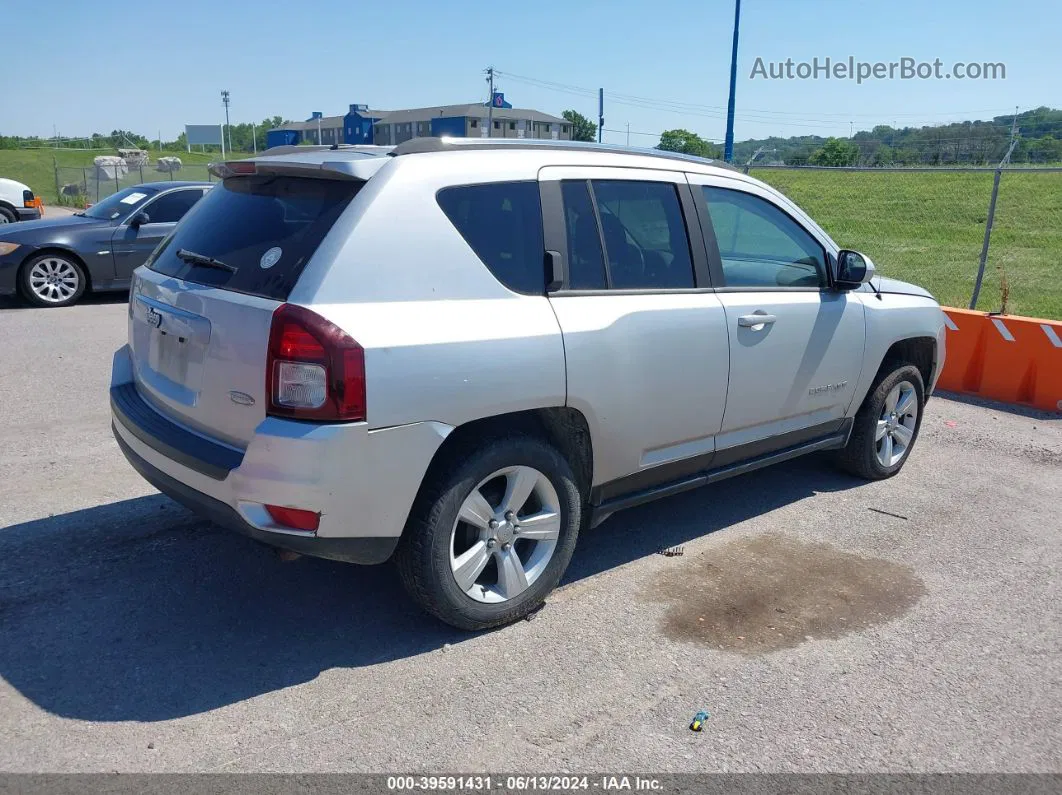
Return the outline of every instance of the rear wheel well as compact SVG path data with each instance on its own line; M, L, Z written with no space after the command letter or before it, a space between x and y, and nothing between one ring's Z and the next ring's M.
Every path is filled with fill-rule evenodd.
M580 492L584 500L588 497L592 481L593 465L592 444L588 425L584 416L578 410L566 407L552 407L511 413L478 419L459 426L450 433L433 457L421 485L421 492L451 467L454 462L470 454L486 441L516 435L534 436L554 446L568 462L574 472Z
M918 337L897 341L889 348L884 357L877 376L879 378L891 371L897 366L905 364L914 365L919 371L922 377L924 388L928 393L936 365L936 340L931 337Z
M22 278L22 274L28 266L31 261L45 254L53 254L60 255L69 259L79 267L85 280L85 292L90 292L92 289L92 278L88 268L82 258L75 253L69 250L57 247L50 247L37 250L26 258L19 267L17 282L21 290Z

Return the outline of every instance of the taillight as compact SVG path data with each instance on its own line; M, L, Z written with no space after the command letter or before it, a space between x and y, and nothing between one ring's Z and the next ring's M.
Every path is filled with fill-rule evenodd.
M356 341L332 323L306 308L284 303L273 314L268 347L266 385L269 415L298 419L325 421L363 421L366 417L364 350Z

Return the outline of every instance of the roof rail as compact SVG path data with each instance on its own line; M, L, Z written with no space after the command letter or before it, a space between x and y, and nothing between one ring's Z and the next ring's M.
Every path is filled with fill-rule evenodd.
M649 148L633 147L599 143L545 139L487 139L444 137L422 137L411 139L397 145L389 152L393 156L450 151L476 150L537 149L568 151L582 151L625 154L654 157L691 162L734 170L734 166L722 161L681 153Z

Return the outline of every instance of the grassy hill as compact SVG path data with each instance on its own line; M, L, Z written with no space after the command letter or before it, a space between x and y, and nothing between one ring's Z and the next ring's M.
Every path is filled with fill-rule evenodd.
M839 245L866 252L884 275L918 283L931 291L944 305L968 307L977 272L993 178L992 172L934 172L789 170L754 168L750 175L763 180L785 193L814 218ZM1003 300L1003 274L1009 290L1008 313L1062 319L1062 173L1031 173L1014 170L1003 173L985 276L977 309L999 311Z

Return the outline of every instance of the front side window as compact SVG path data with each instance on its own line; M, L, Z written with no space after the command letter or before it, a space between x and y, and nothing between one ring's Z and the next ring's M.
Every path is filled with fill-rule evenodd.
M542 295L545 290L544 248L540 196L537 182L502 182L446 188L438 192L437 201L448 218L467 243L498 280L512 290L523 294Z
M747 287L825 287L827 283L825 251L810 233L783 211L765 199L740 191L704 186L703 192L718 245L726 286Z
M676 188L672 183L641 181L592 180L592 185L598 208L612 289L668 289L689 288L694 286L693 268L688 237Z

